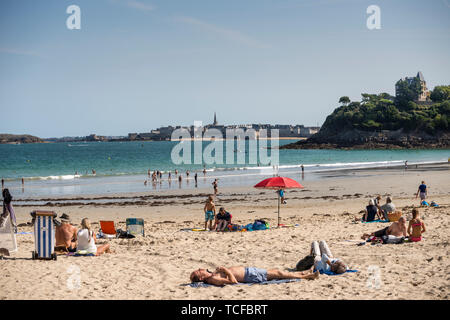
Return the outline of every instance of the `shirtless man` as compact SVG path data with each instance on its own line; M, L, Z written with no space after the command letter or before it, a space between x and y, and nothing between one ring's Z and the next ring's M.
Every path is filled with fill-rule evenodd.
M70 252L75 252L77 245L77 228L70 224L70 217L66 214L62 214L60 218L61 220L61 225L56 227L55 235L56 241L55 247L63 248Z
M215 272L211 272L206 269L198 269L192 272L189 279L193 282L197 282L201 281L212 285L221 286L229 284L244 283L258 283L272 280L285 279L317 279L319 276L319 271L313 273L311 269L307 271L297 272L285 272L278 269L269 269L269 270L251 267L235 266L228 268L222 266L217 268Z
M206 231L208 222L209 221L210 228L208 229L213 230L213 224L212 226L213 221L215 221L216 212L215 205L213 201L213 196L209 195L206 203L204 207L205 219L205 226L204 228Z
M392 223L390 226L370 234L364 233L362 237L360 237L364 240L365 240L371 237L378 237L380 238L385 235L392 235L398 237L406 237L407 235L406 219L404 217L400 217L398 221Z

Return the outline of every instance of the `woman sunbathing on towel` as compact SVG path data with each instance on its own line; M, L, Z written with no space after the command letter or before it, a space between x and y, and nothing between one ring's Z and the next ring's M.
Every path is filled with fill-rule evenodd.
M246 283L259 283L272 280L289 279L315 279L319 277L319 272L314 273L310 270L302 272L286 272L276 269L269 269L269 270L251 267L236 266L228 268L222 266L217 268L215 272L212 272L206 269L198 269L192 272L189 279L193 282L197 282L202 281L202 282L218 286L222 286L227 284Z

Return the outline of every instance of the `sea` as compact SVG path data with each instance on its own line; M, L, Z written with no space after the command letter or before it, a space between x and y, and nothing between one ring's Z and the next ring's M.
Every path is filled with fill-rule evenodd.
M263 152L270 156L273 151L270 139L266 147L258 146L257 150L252 149L248 140L243 144L236 140L234 145L224 143L210 154L217 157L213 164L205 160L194 164L194 153L184 164L173 160L173 151L184 143L194 151L194 141L176 141L84 142L28 144L0 144L0 176L4 182L4 187L9 189L16 199L33 199L60 198L77 196L86 197L93 195L109 195L177 189L212 188L213 179L218 179L219 191L222 186L252 186L265 178L277 175L290 177L302 183L322 178L329 173L347 172L352 169L379 168L403 166L406 160L409 166L437 163L448 163L450 156L450 149L440 150L278 150L278 163L260 161ZM147 172L162 171L162 179L153 182ZM212 141L202 141L196 148L201 146L202 156L211 146ZM233 161L226 159L227 147L233 149ZM294 140L279 140L277 144L282 145L294 142ZM182 181L178 180L175 174L176 169L182 176ZM221 147L223 158L219 157ZM305 168L302 175L301 164ZM193 176L197 173L197 183ZM254 163L255 153L258 160ZM167 177L171 171L171 180ZM188 178L186 171L190 172Z

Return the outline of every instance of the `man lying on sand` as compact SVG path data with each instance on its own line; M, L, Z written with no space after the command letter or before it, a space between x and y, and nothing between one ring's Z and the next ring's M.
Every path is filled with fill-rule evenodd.
M197 282L201 281L212 285L221 286L229 284L244 283L258 283L272 280L287 279L317 279L319 276L319 272L312 273L312 269L307 271L299 272L286 272L276 269L269 269L269 270L251 267L236 266L228 268L222 266L217 268L215 272L211 272L206 269L198 269L192 272L189 279L193 282Z
M363 234L362 239L365 240L371 237L375 237L382 238L380 237L387 235L385 236L392 235L398 237L406 237L407 235L406 219L404 217L400 217L398 221L392 223L390 226L372 233L371 234L365 233Z

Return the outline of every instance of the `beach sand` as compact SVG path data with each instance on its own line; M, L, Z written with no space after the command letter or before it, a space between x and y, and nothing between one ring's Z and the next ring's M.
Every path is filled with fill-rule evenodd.
M286 191L287 204L281 206L281 222L285 224L298 224L298 227L279 228L262 231L217 233L179 231L185 228L203 228L204 222L203 208L205 197L211 190L183 190L146 193L150 204L102 205L98 204L42 207L15 206L18 223L22 224L31 221L29 212L38 209L70 214L74 225L79 226L82 218L88 217L98 232L100 220L115 220L117 228L125 229L125 219L129 217L145 218L145 238L100 240L109 242L114 253L93 257L58 256L57 261L31 260L31 253L34 249L34 237L30 234L17 234L18 251L0 262L0 299L215 299L289 299L437 299L444 300L449 298L449 275L450 169L448 165L405 169L400 168L333 172L323 173L323 179L304 183L305 189ZM293 270L299 260L308 254L312 240L326 240L333 254L360 272L333 276L322 275L316 280L302 280L298 282L266 285L238 285L221 287L193 288L188 286L190 273L197 268L214 269L218 266L231 266L238 265ZM421 242L396 245L357 245L362 234L386 227L388 223L353 223L371 198L378 194L383 195L382 204L387 195L392 195L394 204L410 219L412 207L419 205L419 200L413 198L422 179L429 185L429 199L437 202L441 207L420 209L427 229ZM269 190L256 190L250 186L238 188L220 188L216 203L217 207L225 207L233 216L233 223L246 224L262 218L275 227L277 219L276 192ZM31 226L19 227L19 232L31 232ZM80 282L78 287L76 280L78 274ZM298 181L303 184L300 174Z

